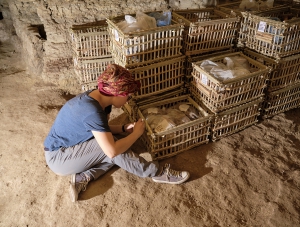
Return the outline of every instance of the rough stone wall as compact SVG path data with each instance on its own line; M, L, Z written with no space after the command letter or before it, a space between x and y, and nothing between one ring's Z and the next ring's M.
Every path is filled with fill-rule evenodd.
M2 1L0 0L0 11L1 15L0 22L0 42L11 41L15 44L16 48L16 49L20 49L20 40L17 35L15 29L13 25L13 22L11 14L8 3L6 1Z
M79 86L75 74L73 64L73 55L71 47L71 40L69 30L72 26L96 21L105 20L106 18L130 13L161 10L167 9L168 6L178 9L195 8L200 8L208 5L215 4L216 0L181 0L183 1L173 0L168 1L160 0L63 0L0 0L0 42L12 41L15 46L16 50L21 51L28 71L37 76L41 77L45 80L56 84L63 89L72 92L78 90Z
M215 6L217 4L217 0L170 0L169 2L169 6L173 9L195 9L207 7L211 6Z

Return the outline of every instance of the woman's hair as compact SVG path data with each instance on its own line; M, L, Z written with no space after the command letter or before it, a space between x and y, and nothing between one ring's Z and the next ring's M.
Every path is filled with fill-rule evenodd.
M138 92L141 86L139 81L136 81L132 74L126 69L123 67L116 64L112 64L108 65L105 71L99 76L98 81L98 89L101 94L109 96L127 96L130 94Z

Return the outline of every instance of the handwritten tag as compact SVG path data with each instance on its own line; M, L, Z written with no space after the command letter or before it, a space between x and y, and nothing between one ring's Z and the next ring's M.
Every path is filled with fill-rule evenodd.
M265 31L266 26L266 22L262 21L260 21L258 29L258 31L263 32Z

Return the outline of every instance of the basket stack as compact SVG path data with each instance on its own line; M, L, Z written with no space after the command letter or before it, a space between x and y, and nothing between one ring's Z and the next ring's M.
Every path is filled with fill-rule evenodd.
M133 101L138 102L160 94L166 92L183 87L184 69L183 71L185 59L181 52L182 46L182 36L183 26L173 20L171 21L170 25L162 26L150 29L140 29L136 31L126 32L120 29L120 23L125 22L125 15L121 15L113 18L107 19L109 36L111 40L110 47L111 52L116 64L118 64L128 69L141 84L141 89L138 94L133 95ZM131 14L129 15L135 18L137 14ZM149 14L149 12L144 14Z
M183 41L183 46L182 53L186 56L185 69L185 86L188 90L192 79L191 75L192 63L209 57L209 56L227 51L232 51L237 38L238 27L240 21L239 17L225 13L215 8L202 8L204 9L182 10L175 10L173 13L174 20L184 24Z
M241 25L241 30L243 34L243 38L239 37L239 45L243 44L243 51L245 55L264 64L272 67L270 77L266 91L266 98L263 105L262 118L268 118L280 113L300 106L300 38L300 11L299 7L289 6L282 6L276 7L267 11L250 13L251 12L243 12L244 21Z
M101 21L80 25L75 25L70 28L70 32L72 43L73 57L75 72L79 81L82 90L84 91L98 87L97 86L97 79L100 74L105 70L108 64L114 63L109 47L110 38L107 29L107 24L105 20Z
M128 69L141 84L141 88L139 92L133 96L129 103L124 105L123 109L131 121L135 121L140 118L145 119L146 127L145 133L140 138L145 145L153 160L161 159L172 156L198 145L209 142L209 138L211 122L211 116L206 109L184 94L184 71L185 55L182 54L182 35L184 28L183 24L175 20L172 12L171 24L150 29L140 29L136 31L126 32L120 29L120 25L125 19L125 15L107 19L108 26L108 30L110 37L110 49L116 64L118 64ZM160 131L153 129L153 126L148 123L143 111L149 108L165 109L187 103L202 113L202 117L188 122L176 125L169 129ZM129 14L134 18L137 14ZM154 12L146 12L147 15Z
M257 122L260 111L261 105L264 99L264 90L267 84L270 68L246 56L241 52L234 52L213 57L206 59L216 63L222 63L226 57L229 58L241 57L247 60L250 68L249 73L245 73L235 77L225 79L216 76L202 67L202 63L206 60L192 63L193 67L192 76L194 77L190 88L193 99L197 102L203 102L214 115L211 132L211 137L212 141L215 141L229 135L241 130Z
M233 16L237 16L240 18L240 22L238 25L238 35L237 33L238 39L237 44L236 46L240 47L244 47L244 44L240 42L242 41L240 40L245 40L247 37L247 31L246 31L248 21L247 12L255 13L256 12L264 12L278 7L279 8L284 6L288 6L294 1L290 0L274 1L275 2L271 5L262 0L259 0L255 1L249 1L247 5L241 1L233 1L229 3L221 4L216 6L217 9L225 13L229 14Z
M300 30L299 7L282 5L260 11L245 12L239 9L240 2L234 2L227 5L222 5L212 8L173 11L171 24L148 29L141 29L125 33L120 27L120 23L125 21L125 15L107 19L103 21L90 24L73 26L71 30L72 44L76 72L84 91L96 87L96 80L109 63L116 63L128 69L141 84L141 89L128 104L123 105L123 109L131 121L135 121L140 118L144 119L146 124L146 131L140 138L154 161L170 157L204 143L218 140L256 123L261 113L265 119L278 113L300 106ZM203 66L203 62L210 61L220 65L228 59L237 57L241 61L247 60L246 70L229 78L221 78ZM170 118L166 118L163 125L156 126L148 121L149 114L168 113L169 108L176 108L180 110L188 108L198 111L198 118L190 119L179 124L170 124ZM286 22L276 21L274 17L287 17ZM138 14L130 14L132 18ZM156 13L162 12L151 12L145 14Z

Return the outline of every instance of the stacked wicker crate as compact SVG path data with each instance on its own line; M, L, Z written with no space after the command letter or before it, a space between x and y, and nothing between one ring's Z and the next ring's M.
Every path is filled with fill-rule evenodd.
M250 13L243 12L242 14L245 22L241 24L244 36L244 37L239 40L239 43L244 45L245 48L243 52L248 56L261 62L272 67L272 70L266 91L266 99L263 108L263 117L266 118L271 117L277 114L300 106L300 19L300 9L292 6L282 6L262 12Z
M193 63L193 73L192 71L193 80L191 84L191 93L193 98L197 101L202 101L210 110L214 115L214 119L212 124L211 137L212 141L217 140L241 130L257 122L258 117L260 114L261 103L263 102L264 89L265 89L270 69L266 66L246 56L240 52L235 52L221 55L207 59L205 59L217 63L222 63L225 57L237 57L246 59L249 64L250 69L248 73L228 79L223 79L215 76L201 67L201 63L205 60Z
M107 65L114 62L109 47L110 38L107 31L107 24L105 20L101 21L80 25L75 25L70 28L70 32L72 43L73 57L75 72L79 81L82 90L84 91L98 87L97 86L97 79L100 74L104 71Z
M189 90L190 83L192 79L191 73L192 63L209 57L214 54L222 53L224 51L232 51L237 38L237 34L240 21L240 18L223 12L215 8L202 8L204 9L182 10L174 11L173 16L176 21L184 24L183 41L183 52L186 57L185 70L185 85Z
M225 13L229 14L233 16L238 16L240 19L240 21L238 29L238 39L236 43L236 47L242 47L245 46L238 41L243 40L246 38L245 30L244 29L246 28L245 24L247 24L248 20L246 16L241 13L249 11L254 12L262 12L267 11L275 7L278 7L287 6L293 2L294 1L290 0L274 1L273 4L266 4L266 1L262 0L258 0L256 1L248 2L250 5L243 4L242 1L236 1L228 3L217 5L216 8L221 11Z
M110 35L111 43L110 49L113 57L116 63L128 69L141 84L141 89L133 98L128 105L124 105L123 109L128 115L131 120L135 122L138 118L147 119L143 114L144 110L152 107L167 108L177 105L187 103L203 113L203 117L189 122L178 125L170 129L159 132L152 129L146 119L146 132L140 137L153 159L161 159L172 156L196 146L209 141L209 130L211 122L211 118L206 109L193 101L188 95L184 95L184 68L185 56L181 53L183 25L173 20L170 25L162 26L150 29L142 29L132 32L125 32L118 27L119 22L125 21L125 14L117 17L107 19L108 27L108 31ZM129 16L135 17L136 13Z
M250 60L252 68L258 71L250 74L243 78L239 78L234 80L229 80L225 82L219 81L200 67L201 62L208 59L212 59L218 61L222 61L225 56L232 56L235 51L234 47L237 41L240 24L240 17L229 12L224 12L216 8L206 8L204 9L175 11L176 20L185 23L184 42L184 46L183 51L187 58L185 67L186 73L186 85L192 97L198 103L204 104L214 116L212 123L211 133L211 137L213 141L237 131L256 122L259 114L259 109L263 99L262 97L269 69L257 62ZM233 55L238 55L242 53L236 53Z

